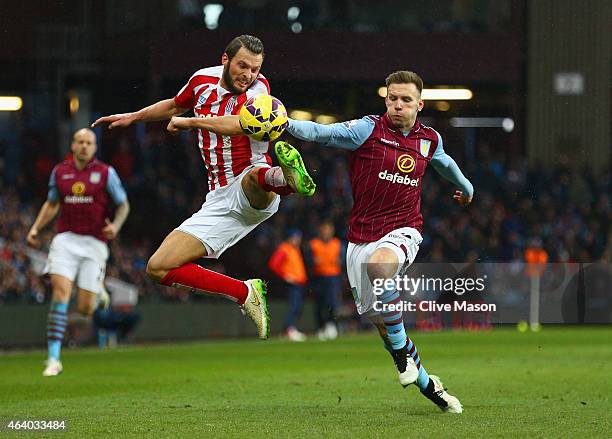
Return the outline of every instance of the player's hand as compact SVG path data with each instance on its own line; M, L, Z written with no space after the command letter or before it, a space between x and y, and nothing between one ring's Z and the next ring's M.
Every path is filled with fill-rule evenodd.
M26 240L28 245L31 247L36 248L40 247L40 241L38 233L38 229L32 227L28 233Z
M118 231L115 225L107 218L108 219L105 219L106 224L102 231L106 239L110 240L114 239L117 235Z
M458 190L456 190L454 195L453 197L459 204L463 206L468 205L472 202L473 196L468 195L464 195L462 191Z
M179 133L180 131L187 130L191 129L189 122L189 118L181 117L177 116L173 116L167 126L167 130L170 134L175 135Z
M136 119L135 113L124 113L122 114L118 114L107 116L102 117L93 122L91 126L93 128L100 124L107 123L109 124L108 128L111 129L121 127L127 127L134 123Z

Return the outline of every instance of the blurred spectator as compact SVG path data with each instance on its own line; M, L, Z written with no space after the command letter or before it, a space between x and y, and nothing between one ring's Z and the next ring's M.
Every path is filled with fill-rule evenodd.
M278 246L270 258L268 264L271 271L275 274L283 281L283 285L288 295L288 301L289 305L285 322L285 331L286 335L290 340L299 342L306 340L306 335L296 328L297 321L301 314L304 298L304 288L307 281L306 270L300 248L302 240L302 232L297 229L293 228L287 232L287 239Z
M612 185L609 170L596 176L590 169L573 170L566 157L560 157L557 166L550 168L542 166L528 167L525 158L506 155L501 148L495 150L485 143L477 145L474 159L464 161L457 150L453 154L477 188L474 203L467 209L457 208L449 195L454 191L447 182L426 173L424 184L429 189L423 192L424 240L416 262L512 261L521 260L530 237L539 237L550 262L592 262L612 260ZM192 157L193 132L176 137L166 136L163 126L150 125L140 141L130 141L127 148L134 158L132 178L124 182L132 203L132 212L119 240L112 243L107 274L135 283L142 294L141 302L165 300L178 301L203 300L197 296L188 297L177 290L160 288L144 276L146 261L168 229L175 228L188 213L197 210L206 196L206 177L203 165ZM318 193L308 200L294 196L284 197L279 211L224 256L224 269L236 277L269 277L265 259L284 238L284 232L291 226L299 226L307 239L314 237L323 219L328 218L335 226L339 237L344 237L352 202L345 153L289 139L303 154L318 185ZM33 283L30 269L18 255L29 226L34 220L35 210L45 198L48 173L46 162L54 164L56 157L50 158L39 138L52 137L38 134L34 139L38 149L28 148L29 153L44 151L37 165L38 154L25 162L22 176L14 184L0 188L0 281L0 303L7 300L32 301L47 289L46 284ZM123 139L105 133L102 142L109 156L101 159L111 160ZM22 283L22 293L15 293L14 282L9 295L4 273L9 269L18 271L10 275ZM41 188L33 183L40 180Z
M107 346L111 347L115 347L117 343L123 343L127 341L128 337L134 330L138 324L141 318L140 314L132 307L127 306L119 307L112 306L105 310L100 308L96 310L93 316L94 328L94 333L97 337L99 346L103 348Z
M110 163L115 169L123 181L126 181L133 176L135 160L130 148L130 143L126 137L122 137L119 142L118 149L112 156Z
M342 271L341 264L345 251L340 240L334 236L334 224L327 220L319 226L318 236L310 240L308 248L308 259L312 274L310 281L310 285L316 301L315 315L318 331L318 336L320 340L336 339L338 334L335 321L341 285L340 275Z

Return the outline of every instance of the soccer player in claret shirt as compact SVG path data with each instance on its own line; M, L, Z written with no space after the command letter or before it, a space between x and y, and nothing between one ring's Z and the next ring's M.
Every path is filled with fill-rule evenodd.
M295 192L308 196L313 195L316 187L306 170L297 151L290 146L279 158L280 167L271 167L272 162L268 152L269 143L251 140L239 130L232 136L216 135L204 130L198 130L199 147L208 175L209 192L201 209L169 234L148 261L147 274L161 284L221 296L236 302L255 323L260 338L267 339L269 334L269 318L266 300L266 285L260 278L242 281L206 269L191 262L199 257L217 258L223 253L278 210L280 196ZM243 35L233 39L226 48L221 59L221 65L201 69L195 72L174 98L161 101L135 112L102 117L92 124L109 123L109 128L126 127L136 122L165 120L193 109L197 120L216 119L210 116L237 115L247 99L270 91L268 81L260 72L264 56L263 44L257 37Z
M393 279L415 260L422 238L423 219L420 210L422 179L426 168L430 163L439 174L459 187L453 197L462 206L472 202L473 186L464 176L453 159L444 152L442 138L436 130L420 123L416 117L424 105L421 95L424 83L415 72L397 71L387 77L386 113L381 116L369 116L343 123L324 125L311 122L290 120L287 130L294 137L348 150L351 182L354 202L349 221L347 256L347 270L358 312L371 320L378 330L397 367L400 384L405 387L415 382L423 394L446 412L462 413L462 406L458 399L448 393L437 376L428 374L422 364L415 345L406 334L401 311L391 311L389 305L399 304L401 300L398 291L394 288L375 295L373 285L376 280ZM240 129L238 118L228 117L208 123L206 128L218 132L231 133ZM185 122L181 119L173 119L173 125L183 126Z
M327 125L290 120L287 131L297 138L349 150L350 175L354 202L349 222L347 257L347 272L359 313L370 318L378 329L397 366L400 382L404 387L415 382L423 394L446 412L462 413L462 406L458 399L447 392L438 377L428 374L421 362L415 345L406 334L401 311L387 311L379 305L400 303L400 294L394 288L385 290L378 296L373 293L373 282L377 279L393 279L415 260L422 238L423 220L420 210L422 179L426 168L430 163L439 174L459 187L453 197L460 205L468 205L473 199L473 186L464 176L453 159L444 152L442 138L436 130L420 123L417 116L424 106L421 96L423 80L413 72L398 70L387 77L386 113L381 116L368 116L350 122Z
M94 158L96 151L96 136L90 129L81 129L75 133L71 147L73 158L62 162L55 167L50 175L48 196L27 236L27 243L34 247L40 246L39 233L59 212L57 223L57 234L52 241L44 272L50 275L52 287L52 298L47 322L48 358L43 376L57 376L64 370L60 358L61 346L67 323L67 312L70 298L75 281L78 288L78 311L87 316L92 314L97 304L97 297L107 296L103 284L109 251L106 242L117 235L129 213L129 205L126 193L114 168ZM108 220L112 201L117 207L113 221Z

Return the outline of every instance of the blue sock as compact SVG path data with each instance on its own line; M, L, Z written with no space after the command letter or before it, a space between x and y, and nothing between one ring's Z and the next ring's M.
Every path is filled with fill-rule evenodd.
M67 322L67 316L68 304L56 301L52 301L50 305L47 322L48 355L48 359L54 359L59 361L62 341L66 330Z
M397 311L385 312L381 312L391 346L395 350L403 348L406 344L407 339L403 321L402 311ZM400 304L400 294L394 290L392 291L386 291L378 297L383 305L390 304Z
M403 348L408 343L408 351L417 366L419 373L416 383L420 390L426 389L429 382L429 376L424 368L421 364L417 349L412 340L407 337L404 326L402 312L394 312L381 312L391 346L385 345L386 350L392 349L395 350ZM396 291L386 291L380 296L380 301L384 304L400 304L400 294Z
M419 371L419 374L416 383L420 390L424 390L427 386L429 382L429 376L426 371L424 367L421 365L420 358L417 351L416 347L410 338L408 338L408 349L409 353L413 359Z

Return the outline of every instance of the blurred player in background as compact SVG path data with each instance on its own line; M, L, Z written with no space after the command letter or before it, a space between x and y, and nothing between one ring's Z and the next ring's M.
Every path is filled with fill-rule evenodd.
M43 376L57 376L64 370L60 358L61 346L67 324L67 312L74 282L78 288L78 311L87 317L92 314L97 304L97 297L107 296L103 284L109 251L106 242L116 237L129 213L129 205L126 193L114 168L94 158L97 148L95 135L90 129L81 129L74 134L71 146L73 157L55 166L50 176L48 196L27 236L27 243L35 248L40 245L39 232L59 214L57 225L57 234L52 241L44 272L50 275L52 287L52 299L47 320L48 358ZM117 206L113 221L108 220L112 202Z
M315 316L318 327L318 338L322 340L331 340L337 338L338 333L335 321L341 287L340 279L343 248L342 242L334 234L334 224L328 220L320 223L318 236L310 240L308 244L308 259L312 274L310 281L310 286L316 299Z
M200 129L198 133L200 151L208 173L209 192L201 209L169 234L148 261L147 274L162 285L185 288L193 291L221 296L236 302L255 323L260 338L265 339L269 336L269 319L266 298L266 284L260 279L241 281L206 269L191 262L201 257L216 258L277 211L281 196L295 192L305 195L312 195L316 189L300 158L298 166L293 162L285 162L279 157L281 167L271 167L272 162L268 152L268 143L255 141L239 132L232 136L217 135ZM174 98L163 100L133 113L118 114L99 118L92 126L109 122L109 128L126 127L134 123L165 120L193 109L196 116L203 123L212 116L237 115L247 99L260 94L269 94L270 88L267 80L260 72L264 57L264 46L258 38L246 34L233 39L226 48L221 58L221 65L201 69L195 72ZM293 157L300 155L293 149Z
M283 282L288 299L288 307L284 327L286 337L292 341L301 342L306 340L306 335L297 329L297 323L302 311L304 299L304 291L307 280L306 270L300 246L302 241L302 233L299 229L293 228L287 232L287 239L280 244L275 250L268 261L268 266L272 272L276 274Z
M457 398L447 393L438 377L427 373L421 362L415 345L406 335L403 319L403 312L388 309L402 302L396 289L385 290L379 295L374 294L373 284L376 280L393 279L415 260L422 238L423 219L420 210L422 179L429 162L439 174L459 187L453 197L462 206L472 202L473 186L464 176L455 162L444 150L441 135L432 128L421 124L416 117L425 104L421 97L423 81L415 72L397 71L387 77L386 113L381 116L369 116L343 123L323 125L314 122L289 120L287 131L297 138L349 150L350 175L354 202L349 221L347 257L347 272L359 314L368 317L376 326L397 367L400 383L405 387L415 382L423 394L446 412L462 413L462 406ZM207 129L225 133L240 132L238 117L225 117L208 124Z

